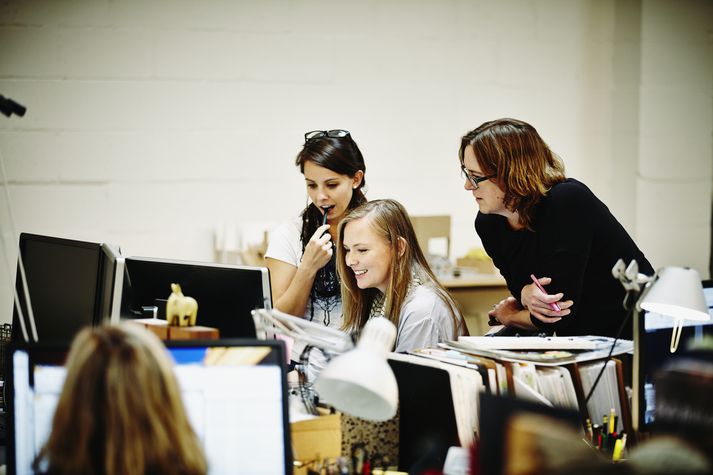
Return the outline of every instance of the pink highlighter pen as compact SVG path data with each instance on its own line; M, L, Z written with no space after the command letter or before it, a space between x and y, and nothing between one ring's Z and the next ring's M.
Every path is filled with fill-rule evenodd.
M532 280L535 284L543 293L547 294L547 293L533 273L530 276ZM549 307L556 311L561 311L561 309L557 303L551 303L550 302Z

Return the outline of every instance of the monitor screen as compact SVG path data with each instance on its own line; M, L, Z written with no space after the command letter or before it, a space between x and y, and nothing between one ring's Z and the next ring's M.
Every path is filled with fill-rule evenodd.
M77 332L83 327L97 323L101 318L100 314L102 287L102 272L103 258L100 244L32 234L22 233L20 237L19 250L23 260L30 300L33 309L38 341L43 342L62 342L69 343ZM27 307L18 263L16 278L16 286L28 335L32 340ZM13 312L13 340L23 339L17 307Z
M249 340L217 340L209 342L168 342L169 350L175 362L175 372L189 420L205 450L210 474L235 473L268 474L292 474L292 462L286 385L284 347L281 342ZM15 348L12 352L12 370L10 408L8 462L17 474L29 474L34 459L50 434L53 415L65 377L63 363L68 347L54 348L34 345L28 348Z
M126 318L139 318L152 317L146 310L156 306L158 316L164 318L166 302L171 292L171 283L179 283L184 295L194 298L198 304L197 325L218 328L221 338L255 338L256 334L251 311L258 308L271 308L271 298L269 276L267 268L242 266L141 257L126 257L125 264L121 317Z
M643 325L638 325L638 337L635 362L634 372L638 377L639 384L635 384L632 405L634 421L640 431L650 431L655 421L655 377L658 370L675 355L670 352L670 343L675 320L652 312L645 312L643 316ZM711 316L711 320L700 322L684 320L677 353L681 353L690 341L700 339L705 335L713 336L713 280L707 280L702 282L705 300Z

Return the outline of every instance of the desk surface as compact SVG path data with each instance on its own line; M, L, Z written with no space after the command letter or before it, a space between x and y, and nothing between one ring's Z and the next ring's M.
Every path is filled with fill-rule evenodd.
M456 277L439 277L439 282L448 289L474 288L493 287L506 287L506 283L503 277L498 274L477 274L467 274Z

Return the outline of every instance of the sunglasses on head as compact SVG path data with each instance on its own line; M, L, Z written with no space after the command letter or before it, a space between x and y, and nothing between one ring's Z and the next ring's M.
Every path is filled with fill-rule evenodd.
M321 138L325 137L336 138L343 138L349 136L350 132L346 130L338 129L335 129L327 131L321 130L316 130L305 133L305 142L312 140Z

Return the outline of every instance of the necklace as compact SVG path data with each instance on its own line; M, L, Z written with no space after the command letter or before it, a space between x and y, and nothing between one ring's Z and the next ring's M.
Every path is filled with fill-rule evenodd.
M385 312L385 303L386 297L384 293L378 291L376 296L373 301L371 307L369 318L378 317L386 317ZM406 299L412 293L414 289L423 284L421 280L415 273L412 273L409 283L406 295Z

